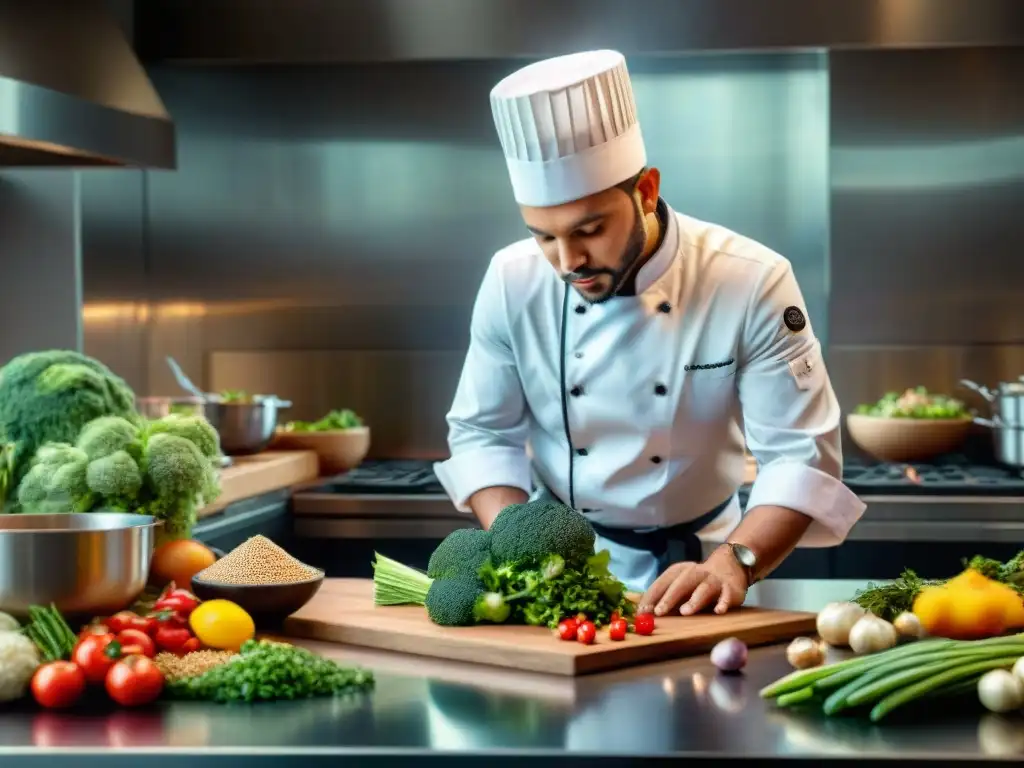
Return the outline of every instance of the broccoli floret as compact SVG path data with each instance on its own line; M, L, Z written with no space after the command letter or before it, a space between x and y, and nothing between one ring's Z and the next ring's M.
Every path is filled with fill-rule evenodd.
M430 619L435 623L442 626L467 626L475 623L475 607L485 594L478 580L463 577L436 579L431 583L426 595L425 604Z
M544 560L548 555L559 554L567 563L579 563L594 554L595 533L585 517L571 508L556 501L540 500L510 506L501 511L491 526L491 552L495 561L501 563L512 563Z
M107 498L107 504L119 508L127 507L136 498L143 484L143 480L137 461L127 451L121 450L91 461L87 466L86 480L91 490Z
M221 454L221 448L218 433L206 419L196 415L172 414L151 423L146 428L150 435L167 434L183 438L194 444L206 458L212 459L219 458Z
M96 419L86 424L77 438L76 447L83 451L90 460L100 459L121 451L126 452L137 461L141 456L141 438L138 426L121 417L109 416Z
M88 458L83 452L67 444L57 444L43 448L18 487L18 501L24 513L66 513L87 512L92 506L96 498L88 486L86 477L88 464Z
M195 444L185 438L170 434L159 433L151 435L147 443L144 459L146 480L156 497L147 507L148 512L165 521L159 539L187 537L195 523L197 508L215 499L219 491L216 470Z
M140 428L118 417L101 417L84 426L76 447L61 443L44 445L38 451L30 469L18 489L18 500L24 512L85 512L100 508L121 510L158 517L164 524L157 537L159 541L190 536L198 508L214 500L219 493L217 468L195 443L160 427L163 421L151 422ZM202 429L176 421L172 429L181 426L201 435Z
M485 622L494 623L501 623L508 620L512 609L501 594L485 591L477 579L462 577L435 579L430 585L424 602L430 619L435 623L442 626L466 626Z
M85 425L96 418L112 415L137 420L133 392L123 380L97 360L71 350L50 350L21 355L10 360L0 370L0 433L6 441L14 444L15 481L19 482L29 470L33 458L40 446L49 443L74 443Z
M433 552L428 562L427 573L431 578L450 578L459 575L476 576L480 568L490 557L491 534L487 531L477 528L466 528L456 530L447 536Z

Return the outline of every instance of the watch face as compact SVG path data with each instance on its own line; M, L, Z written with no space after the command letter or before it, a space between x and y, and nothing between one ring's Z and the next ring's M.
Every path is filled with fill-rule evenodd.
M744 567L753 568L756 564L756 557L751 549L741 544L734 544L731 545L736 558Z

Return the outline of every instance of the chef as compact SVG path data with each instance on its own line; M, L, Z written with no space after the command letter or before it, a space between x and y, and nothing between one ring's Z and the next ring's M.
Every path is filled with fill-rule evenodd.
M468 352L448 419L451 457L434 469L458 510L474 513L485 528L505 506L541 496L553 496L584 514L598 533L597 549L610 549L612 573L642 595L641 608L661 615L677 609L685 615L709 608L721 614L743 602L750 585L770 573L797 546L833 546L843 541L865 507L841 482L840 411L790 262L763 245L723 227L677 213L659 196L660 172L649 165L625 60L620 53L604 50L561 56L523 67L491 90L492 111L511 182L529 237L500 250L489 263L473 309ZM743 516L736 496L745 468L745 446L757 460L758 473ZM702 541L720 544L704 558Z

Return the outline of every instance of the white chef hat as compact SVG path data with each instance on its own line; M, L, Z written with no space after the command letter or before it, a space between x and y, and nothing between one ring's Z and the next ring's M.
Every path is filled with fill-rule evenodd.
M555 57L526 66L500 81L491 92L492 112L506 159L516 202L535 207L558 205L604 191L640 172L646 166L646 152L638 120L631 83L623 55L613 50L600 50Z

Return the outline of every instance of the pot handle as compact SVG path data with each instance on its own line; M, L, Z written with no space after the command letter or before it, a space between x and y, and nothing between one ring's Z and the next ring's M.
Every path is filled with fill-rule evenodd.
M959 383L962 386L975 392L983 397L990 403L995 402L997 395L993 391L970 380L966 379L961 379Z

